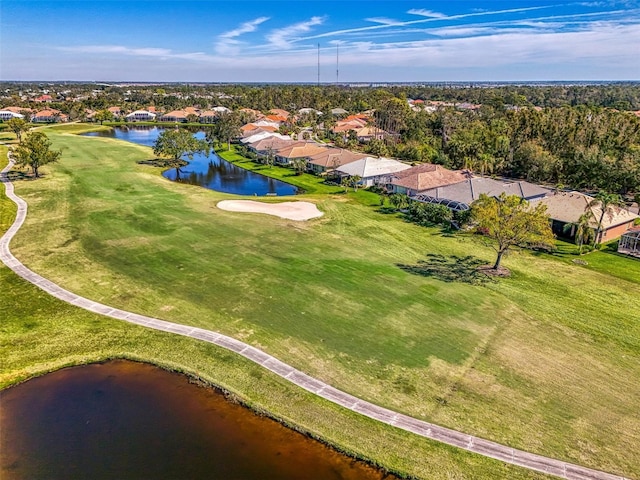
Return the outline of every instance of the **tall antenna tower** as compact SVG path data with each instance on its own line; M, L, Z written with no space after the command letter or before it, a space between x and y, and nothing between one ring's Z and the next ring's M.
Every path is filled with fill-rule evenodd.
M340 44L336 43L336 85L338 85L339 81L339 45Z
M318 42L317 47L317 83L319 87L320 85L320 45Z

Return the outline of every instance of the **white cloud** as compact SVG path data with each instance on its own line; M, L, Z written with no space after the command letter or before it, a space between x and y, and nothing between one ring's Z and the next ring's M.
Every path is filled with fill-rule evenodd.
M221 34L218 38L222 38L229 39L234 38L246 33L250 33L256 30L259 25L269 20L271 17L260 17L258 18L244 23L239 27L235 29Z
M236 29L222 33L218 37L218 41L216 44L216 52L223 54L238 54L238 48L242 43L236 38L244 34L253 32L257 30L258 26L270 19L269 17L260 17L253 20L243 23Z
M429 10L423 9L411 9L407 11L408 14L422 16L432 18L445 18L448 16L447 15Z
M376 23L384 25L394 26L398 25L402 25L403 22L402 22L398 20L391 19L384 17L373 17L371 18L366 18L365 21Z
M429 17L418 20L414 20L406 21L395 24L383 24L332 31L302 38L299 40L309 40L342 35L347 34L351 34L355 32L362 32L392 27L413 25L444 20L455 20L473 17L507 14L512 13L518 13L537 10L552 8L553 5L528 7L508 9L504 10L486 11L439 17Z
M172 54L171 50L163 48L154 48L150 47L142 48L136 48L114 45L87 45L85 46L63 47L58 47L58 50L71 52L84 53L122 54L123 55L139 56L162 57L166 57Z
M320 25L324 22L324 17L315 16L306 21L297 23L280 29L274 30L266 37L271 46L281 49L286 49L290 48L291 42L295 37L297 35L311 31L312 27Z

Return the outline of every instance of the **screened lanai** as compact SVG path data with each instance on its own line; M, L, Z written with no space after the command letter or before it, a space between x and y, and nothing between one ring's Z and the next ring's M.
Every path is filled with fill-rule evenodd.
M622 236L619 241L618 248L618 252L621 253L638 257L640 257L640 226L631 229L624 234Z

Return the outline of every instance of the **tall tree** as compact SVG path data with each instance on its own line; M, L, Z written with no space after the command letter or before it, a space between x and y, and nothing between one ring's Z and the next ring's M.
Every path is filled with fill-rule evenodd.
M18 166L29 166L32 170L35 178L39 178L39 168L44 165L57 161L61 156L62 151L50 149L51 143L47 136L42 132L33 132L26 136L23 142L13 150L13 158Z
M110 111L105 109L97 112L96 113L94 117L95 120L100 122L101 126L102 125L104 121L112 121L114 117L113 113Z
M179 129L164 130L158 137L154 145L153 150L154 154L160 157L166 158L178 169L180 166L180 159L185 156L191 160L196 153L209 154L209 145L203 140L196 139L188 130Z
M22 138L22 134L27 132L29 129L28 123L22 118L14 117L7 121L7 125L10 130L15 133L19 143L21 143Z
M532 206L525 200L515 195L508 196L503 193L498 197L490 197L484 194L472 204L472 216L477 225L479 231L483 232L491 242L491 246L496 250L497 256L493 269L498 271L503 256L512 248L516 246L525 248L530 247L538 247L550 249L553 247L554 237L550 225L549 217L546 212L546 205L542 204Z
M596 207L601 209L601 213L597 222L597 226L596 233L593 240L593 245L594 247L600 242L603 229L603 223L605 216L612 218L617 208L623 204L621 197L617 194L613 194L602 191L600 191L588 205L587 208L590 209Z
M207 132L206 137L207 142L212 145L226 142L229 150L230 150L231 139L240 136L241 132L240 128L242 125L241 116L236 112L222 113L216 120L211 129Z

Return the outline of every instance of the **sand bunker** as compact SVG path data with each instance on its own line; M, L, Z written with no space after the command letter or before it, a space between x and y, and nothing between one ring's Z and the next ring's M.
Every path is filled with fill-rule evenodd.
M237 212L262 213L276 216L287 219L299 221L303 221L323 216L323 212L319 211L315 204L303 201L276 203L266 203L248 200L226 200L218 202L217 207L223 210Z

